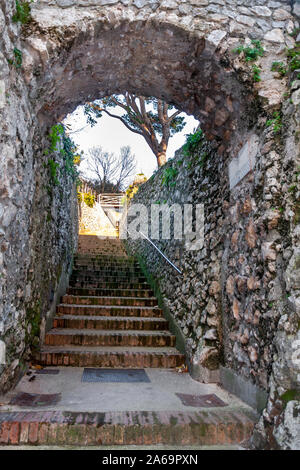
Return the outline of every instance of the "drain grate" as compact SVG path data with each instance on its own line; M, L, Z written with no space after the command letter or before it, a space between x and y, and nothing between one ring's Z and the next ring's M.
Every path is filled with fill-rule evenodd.
M194 395L188 394L176 393L183 405L187 406L196 407L203 407L207 408L212 407L220 407L229 406L214 394L202 395Z
M57 369L40 369L42 370L37 370L34 372L35 374L46 375L55 375L59 374L60 371Z
M20 406L41 406L56 405L61 399L61 393L53 394L33 394L22 392L20 392L11 399L10 404Z
M85 368L82 377L81 382L87 382L118 383L129 383L140 382L149 383L150 379L144 369L105 369L89 368Z

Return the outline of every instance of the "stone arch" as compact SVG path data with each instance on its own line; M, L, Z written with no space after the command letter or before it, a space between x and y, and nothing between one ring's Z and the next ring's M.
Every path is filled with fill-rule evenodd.
M179 108L201 120L201 125L210 139L229 140L233 130L247 127L247 122L239 120L240 114L249 115L253 95L245 92L245 86L240 80L227 55L228 47L220 51L222 39L227 35L223 32L215 31L200 36L172 23L164 22L140 20L129 21L116 19L108 24L106 17L89 20L83 32L81 23L65 31L62 39L59 27L51 27L50 45L47 36L49 32L40 28L33 31L24 44L24 69L31 96L36 101L35 108L40 120L46 123L55 122L78 105L98 97L129 91L148 96L156 96L174 104Z

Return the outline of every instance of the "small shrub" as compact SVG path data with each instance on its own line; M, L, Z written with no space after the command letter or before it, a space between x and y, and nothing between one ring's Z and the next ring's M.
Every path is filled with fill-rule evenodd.
M253 75L253 81L256 82L260 82L261 80L260 74L261 70L257 65L253 65L252 67Z
M34 0L27 1L23 1L23 0L19 1L17 0L16 3L16 13L13 15L12 20L15 23L19 22L22 24L26 24L30 21L31 17L30 15L31 11L31 9L30 5L33 1Z
M272 64L271 71L278 72L282 78L284 76L287 74L287 70L283 62L274 61Z
M94 206L95 202L95 196L93 194L89 193L84 193L84 201L87 206L91 208Z
M77 192L77 199L79 204L81 204L83 200L82 192L78 191Z
M130 184L126 191L126 195L127 201L130 201L138 191L139 187L138 185Z
M204 136L203 131L200 129L192 134L190 134L186 135L186 141L184 145L183 146L183 151L184 155L189 156L190 156L195 152L198 147L200 143L204 138Z
M18 69L19 68L21 68L23 59L23 56L22 51L15 47L13 50L14 59L7 59L8 63Z
M57 175L57 170L59 166L60 165L53 160L54 159L49 159L48 161L48 165L50 172L50 176L52 181L54 185L58 185L59 183L59 181Z
M287 56L289 59L289 67L291 71L297 70L300 69L300 43L297 43L295 47L287 50Z
M178 169L176 168L171 167L166 169L165 170L162 180L162 184L168 187L168 188L173 187L175 186L176 182L174 181L178 174Z
M242 53L244 54L244 58L246 62L253 61L257 60L260 57L264 55L264 50L259 40L252 40L251 42L251 46L247 46L239 45L232 51L235 53L241 54Z
M273 119L271 119L266 122L266 126L268 127L273 126L273 129L274 133L278 133L282 127L282 123L281 116L280 112L277 111L273 113Z

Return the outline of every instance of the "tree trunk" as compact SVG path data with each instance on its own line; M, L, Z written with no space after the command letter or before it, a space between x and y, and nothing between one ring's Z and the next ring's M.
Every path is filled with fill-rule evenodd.
M163 166L166 162L166 152L160 152L156 155L158 166L159 167Z

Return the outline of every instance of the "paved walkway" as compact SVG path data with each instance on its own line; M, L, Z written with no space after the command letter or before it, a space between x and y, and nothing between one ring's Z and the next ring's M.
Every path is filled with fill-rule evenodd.
M105 383L101 382L95 383L81 382L84 368L75 368L62 367L50 368L44 370L59 370L57 375L35 373L35 379L31 381L33 375L25 375L14 390L5 396L0 398L2 404L0 411L6 411L35 410L39 409L46 410L61 410L87 412L125 411L174 411L179 412L196 411L204 408L183 405L176 393L187 394L196 396L201 395L214 394L228 405L224 408L232 410L241 408L250 409L247 405L215 384L202 384L192 379L188 373L180 373L173 369L145 369L150 382L126 383ZM12 398L21 392L36 394L61 394L61 399L56 405L42 406L27 406L23 407L8 404ZM206 409L220 410L220 408L205 408Z

